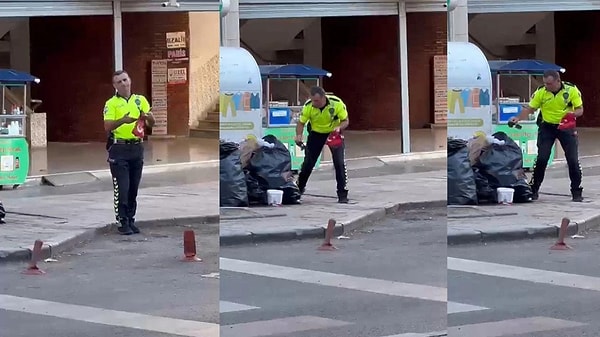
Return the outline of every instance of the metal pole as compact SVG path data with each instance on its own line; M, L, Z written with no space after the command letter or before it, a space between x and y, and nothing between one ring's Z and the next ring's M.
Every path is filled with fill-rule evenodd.
M23 137L27 137L27 118L28 120L27 111L27 103L26 105L27 99L27 84L25 83L23 88L24 90L23 102L24 102L23 106L22 119L22 135Z
M447 24L447 38L448 42L452 42L455 41L455 35L454 37L455 27L455 21L454 16L452 11L448 11Z
M402 153L411 153L410 134L409 96L408 77L407 29L407 22L405 1L403 0L398 3L399 9L399 38L400 74L401 96L401 100L402 146Z
M114 62L115 70L123 70L123 56L122 33L122 19L121 0L113 0L113 9L114 41Z

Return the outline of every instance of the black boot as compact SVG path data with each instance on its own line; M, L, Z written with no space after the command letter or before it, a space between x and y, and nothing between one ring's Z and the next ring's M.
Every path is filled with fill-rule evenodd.
M338 203L345 203L345 204L349 203L348 195L348 191L347 190L345 191L338 191Z
M136 226L135 225L135 220L136 219L132 218L130 219L129 220L129 226L134 234L139 234L140 232L139 228Z
M571 191L572 197L572 201L575 202L583 202L583 198L582 193L583 189L581 188L577 189L572 189Z
M120 219L117 223L117 227L119 234L124 235L131 235L134 233L129 225L129 221L126 219Z
M539 187L534 186L530 185L532 192L531 200L534 201L535 201L539 199Z

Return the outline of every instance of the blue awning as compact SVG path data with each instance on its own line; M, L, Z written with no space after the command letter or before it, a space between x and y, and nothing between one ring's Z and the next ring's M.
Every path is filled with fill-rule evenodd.
M39 83L40 79L31 75L27 73L9 69L0 69L0 84L23 84L32 82Z
M488 61L492 73L505 72L523 72L531 74L543 74L544 71L549 70L554 70L563 73L565 72L565 69L558 65L539 60L527 59L521 59L523 60L505 61Z
M327 71L322 69L301 64L290 64L288 65L259 65L261 76L266 77L282 77L305 78L331 77L333 75Z

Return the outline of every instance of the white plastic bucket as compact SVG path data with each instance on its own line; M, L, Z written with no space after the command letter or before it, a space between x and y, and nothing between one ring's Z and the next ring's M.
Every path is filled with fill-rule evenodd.
M497 195L498 203L503 204L513 204L514 190L513 188L507 188L499 187L501 188L497 188Z
M279 190L273 190L269 189L270 190L267 190L267 200L269 205L276 206L280 206L282 203L283 195L283 191Z

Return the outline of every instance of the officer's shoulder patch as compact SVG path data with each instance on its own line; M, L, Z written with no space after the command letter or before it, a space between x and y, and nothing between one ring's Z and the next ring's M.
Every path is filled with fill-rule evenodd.
M104 107L103 111L103 115L106 115L108 113L109 109L109 107L107 103Z
M311 104L313 102L311 101L313 100L309 99L305 102L304 106L307 106Z

